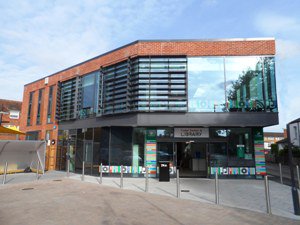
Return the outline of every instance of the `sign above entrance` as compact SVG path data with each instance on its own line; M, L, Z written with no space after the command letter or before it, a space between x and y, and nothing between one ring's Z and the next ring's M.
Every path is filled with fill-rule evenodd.
M207 128L174 128L174 137L177 138L209 138L209 129Z

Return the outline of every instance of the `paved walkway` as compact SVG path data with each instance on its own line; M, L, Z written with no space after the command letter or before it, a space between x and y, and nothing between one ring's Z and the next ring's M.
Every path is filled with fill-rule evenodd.
M220 184L220 204L225 207L234 207L243 209L247 209L258 212L265 213L266 211L265 194L264 185L262 180L226 180L219 180ZM204 203L209 203L214 204L215 200L214 181L213 179L197 179L181 178L181 190L190 191L188 192L181 192L181 199L195 200ZM270 181L271 209L272 207L272 214L300 220L300 216L295 216L293 213L293 207L290 187L285 185ZM160 182L156 179L149 179L149 192L155 194L176 198L176 179L173 179L169 182ZM145 191L145 178L124 178L123 184L125 189L141 192ZM102 185L99 184L99 177L85 176L85 182L94 183L99 186L107 186L121 189L120 188L120 178L104 177ZM32 173L27 174L18 174L8 175L7 180L8 184L18 183L22 182L35 181L36 175ZM40 180L58 180L65 177L66 173L62 172L52 171L53 172L48 172L43 176L41 176ZM77 174L71 174L70 179L75 180L81 180L81 176ZM0 176L0 183L2 180L2 176Z
M299 224L299 221L289 219L272 215L234 208L195 201L179 199L171 197L128 190L123 190L119 188L85 182L77 181L76 175L73 179L63 179L54 181L50 179L46 179L32 182L9 184L0 187L0 224L11 225L78 225L87 224L91 225L108 224L116 224L120 225L131 224L135 225L142 224L149 225L156 224L171 225L182 224L203 224L207 225L216 224L228 225L253 224L259 224L263 225L270 224L274 225L279 224ZM125 183L125 187L130 185ZM151 181L152 184L156 181Z

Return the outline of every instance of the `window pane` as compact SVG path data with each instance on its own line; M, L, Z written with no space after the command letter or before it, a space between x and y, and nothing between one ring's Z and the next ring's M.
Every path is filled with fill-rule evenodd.
M275 73L275 61L274 57L265 57L263 61L264 63L264 84L266 103L266 109L267 111L276 112L278 111L277 104L276 86Z
M209 150L210 152L210 166L213 167L226 167L228 166L227 149L227 144L222 142L218 142L220 143L211 143L210 146Z
M252 139L251 129L249 128L231 128L233 129L228 129L228 155L229 159L228 166L236 167L249 166L247 167L254 166L255 166L254 155Z
M224 73L223 58L208 58L202 57L200 58L188 58L188 81L189 111L192 112L220 112L225 111L224 107L225 107Z
M110 157L110 165L114 166L118 166L122 165L127 166L131 166L132 164L132 128L124 127L112 127L111 130L111 136Z
M95 92L94 94L95 88L95 74L91 74L82 78L82 107L85 108L93 108L94 106L94 100Z
M262 63L261 58L257 57L232 57L225 59L226 69L226 90L228 109L230 112L237 111L264 111L265 105L263 95L263 82Z

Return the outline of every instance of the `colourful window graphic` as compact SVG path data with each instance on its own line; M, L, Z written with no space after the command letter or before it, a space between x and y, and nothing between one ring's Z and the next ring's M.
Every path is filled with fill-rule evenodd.
M211 167L211 173L212 175L216 173L216 171L217 171L219 175L255 175L255 168L253 167Z

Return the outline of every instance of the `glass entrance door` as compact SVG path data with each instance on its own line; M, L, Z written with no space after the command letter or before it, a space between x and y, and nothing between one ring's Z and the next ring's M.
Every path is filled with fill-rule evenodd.
M93 142L91 141L84 141L84 148L83 155L83 159L85 162L85 174L90 175L92 174L93 162Z
M208 143L194 142L190 141L188 142L177 142L175 146L176 146L177 160L177 167L179 168L180 176L183 177L207 177L207 155Z

